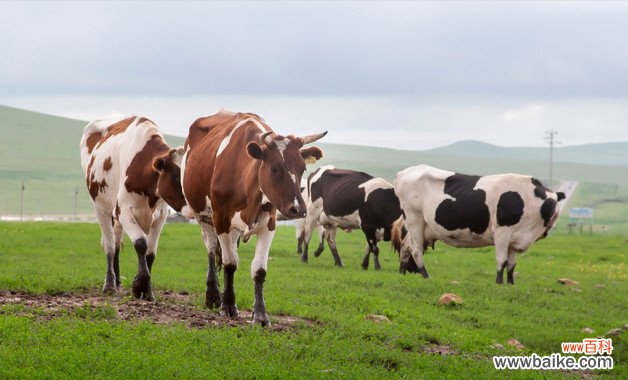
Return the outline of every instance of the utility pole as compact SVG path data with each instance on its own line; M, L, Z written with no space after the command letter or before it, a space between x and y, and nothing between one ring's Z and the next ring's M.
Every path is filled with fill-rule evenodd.
M549 187L552 187L553 181L553 153L554 145L557 145L561 143L555 139L555 137L558 132L554 130L550 130L546 132L545 140L549 143L550 148L549 163Z
M21 181L20 200L20 221L23 221L23 212L24 194L25 188L24 183L25 182Z
M78 186L75 186L74 199L74 219L76 222L77 218L77 206L78 194L79 194L78 190Z

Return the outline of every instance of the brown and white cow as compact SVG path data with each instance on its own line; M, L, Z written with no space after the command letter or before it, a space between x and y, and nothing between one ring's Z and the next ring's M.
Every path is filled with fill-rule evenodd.
M86 179L87 186L102 233L101 242L107 257L107 270L103 292L115 292L120 289L119 253L123 233L127 234L133 243L138 259L138 272L134 279L132 291L135 297L147 300L154 300L150 280L150 276L157 249L159 237L167 216L169 205L177 211L188 211L181 189L180 180L180 164L183 154L183 147L171 149L165 142L163 136L153 122L143 117L132 116L121 119L93 121L86 126L80 143L81 163Z
M266 275L269 250L275 233L276 209L290 219L304 217L306 207L299 189L306 162L314 162L322 157L322 152L318 147L302 148L307 144L322 138L326 133L303 137L277 135L258 115L247 113L235 113L222 110L213 115L197 119L191 126L185 145L185 154L182 165L182 184L185 197L201 227L209 262L206 280L206 305L211 308L220 306L222 314L232 317L238 316L233 283L234 275L239 263L237 244L240 237L247 239L252 235L257 235L255 255L251 265L251 275L255 286L254 321L264 326L269 324L263 293L263 285ZM215 257L220 251L224 268L224 291L221 298L216 270Z
M497 268L496 283L503 284L503 271L507 267L508 282L514 285L514 270L516 263L516 254L524 252L536 241L547 236L548 231L552 228L559 214L558 202L566 197L563 192L553 192L534 177L516 174L507 174L480 176L466 175L434 168L426 164L405 169L397 174L394 184L395 191L400 201L404 214L396 223L393 233L393 245L400 253L400 270L403 274L407 270L420 273L425 277L429 277L423 263L423 254L426 248L437 240L456 247L478 247L495 245Z

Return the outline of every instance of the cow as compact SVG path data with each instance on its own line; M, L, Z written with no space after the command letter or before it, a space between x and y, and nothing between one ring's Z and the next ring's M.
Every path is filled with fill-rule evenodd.
M516 263L516 254L525 252L534 242L545 237L553 226L559 214L558 202L565 198L564 193L553 191L531 176L515 174L505 174L481 176L467 175L439 169L426 165L417 165L397 173L394 183L395 191L399 198L404 215L395 224L393 235L393 245L400 254L400 271L404 274L406 270L421 273L425 279L429 277L424 265L423 254L427 246L438 240L456 247L470 247L495 246L497 269L496 284L503 284L503 271L507 266L507 282L514 285L514 270Z
M251 266L251 274L254 284L253 322L265 326L270 324L263 295L263 285L266 275L269 250L275 233L276 209L289 219L302 218L305 214L306 206L299 190L302 175L308 163L312 163L322 158L322 151L316 147L302 147L323 137L327 132L301 137L290 135L285 137L274 132L261 117L251 113L238 113L222 110L213 115L197 119L191 126L184 146L185 152L181 168L183 193L199 224L208 254L208 269L206 279L206 306L210 308L220 307L220 313L233 318L238 316L233 281L239 262L237 247L239 238L246 240L253 235L257 236L255 253ZM222 258L224 277L224 292L220 294L215 261L219 252Z
M183 154L183 148L170 148L155 124L147 118L136 116L114 119L103 119L90 122L85 128L80 143L81 164L85 175L87 188L101 229L101 242L107 258L107 269L103 289L104 293L115 293L121 289L121 279L119 265L119 255L123 233L127 234L132 242L138 257L138 271L133 282L132 293L137 298L150 301L154 300L150 278L153 264L157 251L159 237L168 213L168 205L177 211L190 215L180 185L180 164Z
M392 225L401 215L400 203L391 184L381 178L376 178L363 172L342 169L338 169L333 166L323 166L309 176L306 189L308 207L304 225L304 247L301 257L302 262L308 262L308 244L313 230L317 224L323 226L325 231L321 236L319 247L314 253L317 258L324 249L323 241L326 237L336 265L342 267L343 263L338 253L335 239L338 228L345 230L362 229L367 241L366 252L362 262L362 268L366 270L369 266L370 255L373 254L375 270L380 270L378 242L382 240L390 241Z

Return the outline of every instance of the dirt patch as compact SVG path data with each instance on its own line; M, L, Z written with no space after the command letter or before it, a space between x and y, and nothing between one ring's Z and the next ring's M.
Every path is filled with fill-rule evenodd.
M453 355L458 354L458 352L453 346L436 344L429 344L422 347L421 351L428 354L432 354L444 356Z
M232 319L219 314L217 310L201 309L194 304L194 297L186 293L166 292L156 294L157 302L140 301L133 298L128 290L124 290L114 295L104 295L97 290L83 294L65 293L57 295L36 295L18 292L0 291L0 307L4 305L23 305L26 310L16 313L32 315L48 320L65 315L76 313L86 308L95 310L100 307L109 307L116 311L112 318L123 321L134 321L149 320L156 324L164 324L183 323L192 328L200 328L234 326L252 326L252 310L239 310L239 318ZM268 329L274 331L285 331L298 324L314 325L313 321L293 316L269 314L272 325Z

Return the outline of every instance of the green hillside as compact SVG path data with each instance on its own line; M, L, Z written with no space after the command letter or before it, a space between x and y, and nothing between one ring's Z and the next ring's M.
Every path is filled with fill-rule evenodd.
M92 214L91 202L85 188L85 183L80 164L79 143L83 130L87 122L13 108L0 105L0 215L20 215L20 195L21 181L24 181L24 214L33 216L62 214L71 215L74 211L74 191L78 187L78 214ZM185 138L166 136L168 143L181 145Z
M465 140L446 146L426 151L434 154L470 157L496 158L513 160L536 161L549 161L549 148L545 147L502 147L474 140ZM596 164L601 165L607 165L628 166L628 141L623 142L601 143L572 146L554 147L554 158L555 162Z
M404 168L422 163L444 169L471 174L505 173L510 172L532 175L547 183L549 175L548 162L530 159L526 160L520 158L514 153L512 158L502 157L483 157L478 154L473 155L471 151L464 151L469 154L456 154L434 153L434 151L409 151L358 146L318 143L324 151L325 156L320 164L332 164L339 167L365 171L377 176L392 180L398 171ZM584 163L567 163L557 162L554 166L554 185L561 180L574 180L584 182L616 184L628 187L628 167ZM510 148L495 147L505 151ZM624 158L628 161L628 152Z
M24 215L30 216L57 215L72 215L74 211L74 192L78 189L78 214L93 215L90 199L86 191L80 165L78 145L86 122L12 108L0 105L0 216L20 214L20 183L24 180ZM409 166L425 163L440 168L473 174L480 174L514 172L533 175L546 182L548 177L547 148L505 148L477 142L461 142L446 147L425 151L410 151L325 143L319 144L324 151L324 157L319 164L365 171L392 181L398 171ZM617 194L625 194L628 186L628 171L626 167L628 160L627 143L612 143L560 148L562 158L575 156L589 160L585 163L557 162L554 168L556 182L563 179L598 184L606 184L615 186ZM168 143L174 146L183 144L184 137L166 136ZM579 198L580 203L586 203L587 199ZM609 161L616 165L603 165ZM621 197L620 202L628 202Z

